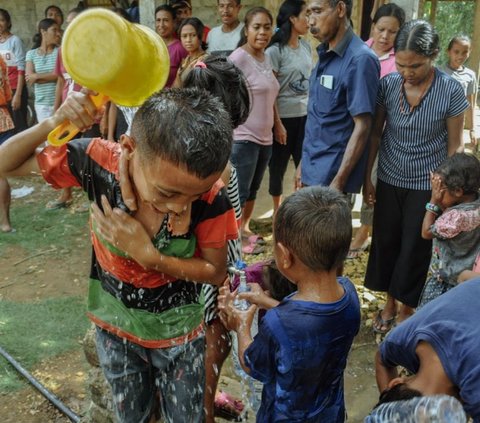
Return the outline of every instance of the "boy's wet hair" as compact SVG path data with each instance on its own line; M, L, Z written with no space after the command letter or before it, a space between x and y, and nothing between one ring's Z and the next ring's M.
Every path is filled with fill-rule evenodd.
M135 139L141 159L145 161L151 161L157 158L161 158L179 166L185 167L189 173L193 174L200 178L206 178L215 173L222 172L227 164L232 149L232 128L229 115L225 110L221 101L204 90L193 88L183 88L181 89L168 89L152 95L140 108L135 115L132 124L131 136Z
M465 153L456 153L449 157L436 169L435 173L441 175L444 183L448 190L453 191L461 189L465 195L478 194L480 187L480 162L475 156Z
M207 56L204 60L205 67L194 67L188 73L183 84L184 87L192 87L203 88L222 101L227 111L230 114L233 128L235 128L246 121L250 112L250 96L247 83L242 71L231 62L226 56Z
M351 212L345 195L334 189L326 187L306 187L289 196L280 206L276 214L274 229L275 242L280 242L310 269L316 271L329 271L339 268L345 259L348 252L352 234Z
M407 400L411 399L415 397L420 397L424 395L420 391L413 389L409 387L404 383L400 383L389 389L384 390L381 394L379 398L379 402L375 405L374 409L382 404L397 401Z

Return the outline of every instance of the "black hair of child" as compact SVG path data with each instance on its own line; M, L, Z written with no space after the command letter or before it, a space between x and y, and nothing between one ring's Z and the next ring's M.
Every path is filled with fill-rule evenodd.
M264 266L264 275L265 287L269 292L272 298L278 301L282 301L286 297L291 294L297 291L297 286L288 280L278 269L274 259Z
M229 114L225 110L222 102L206 91L195 88L175 88L164 90L153 95L142 105L135 115L132 124L131 135L136 141L140 157L147 162L160 158L164 159L176 165L185 167L188 172L200 178L206 178L216 173L220 173L225 169L231 152L233 140L233 132Z
M54 20L49 18L46 18L41 20L38 24L38 33L36 33L33 37L33 44L32 48L35 49L40 47L42 42L43 37L41 31L46 31L52 26L57 24L58 23Z
M206 67L197 66L191 69L188 73L183 83L183 87L192 87L203 88L215 96L221 99L227 111L231 115L233 129L246 121L250 112L250 95L247 82L241 70L225 56L211 55L202 60Z
M278 210L275 218L274 231L274 238L276 243L281 243L305 265L313 271L330 271L341 267L347 255L352 236L351 212L345 195L337 190L327 187L312 186L304 188L287 197Z
M435 172L442 176L444 185L451 191L461 189L465 195L478 194L480 187L480 161L473 155L465 153L456 153L449 157L437 168Z
M468 35L462 34L461 34L452 38L449 43L447 47L447 50L451 50L454 44L464 42L469 44L471 49L471 39Z
M374 409L382 404L397 401L408 400L416 397L420 397L424 395L420 391L410 388L404 383L399 383L391 388L384 390L381 394L379 398L379 402L375 405Z

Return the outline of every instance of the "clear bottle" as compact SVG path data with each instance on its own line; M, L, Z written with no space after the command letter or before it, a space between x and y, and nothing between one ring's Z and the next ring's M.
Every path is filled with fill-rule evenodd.
M239 275L239 281L238 294L250 291L250 288L247 283L246 272L246 267L247 267L246 263L240 260L236 260L235 267L236 271L235 273ZM246 300L237 298L239 297L237 296L234 301L234 305L237 309L245 311L250 307L250 303Z

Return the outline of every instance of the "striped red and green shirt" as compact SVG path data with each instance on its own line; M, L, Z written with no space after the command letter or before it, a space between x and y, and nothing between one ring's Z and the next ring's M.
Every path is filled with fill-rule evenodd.
M101 328L148 348L163 348L182 343L197 336L202 331L203 311L203 300L201 296L201 285L188 281L180 280L165 274L146 269L97 235L95 227L91 224L91 234L93 249L89 288L87 313L90 319ZM55 188L78 186L82 187L91 201L101 206L100 198L104 194L112 207L118 207L128 211L121 196L118 171L120 148L119 144L99 139L78 139L60 148L47 147L37 157L44 179ZM222 248L228 240L237 238L238 228L234 213L221 179L211 189L192 204L190 232L197 238L196 257L200 256L201 248Z

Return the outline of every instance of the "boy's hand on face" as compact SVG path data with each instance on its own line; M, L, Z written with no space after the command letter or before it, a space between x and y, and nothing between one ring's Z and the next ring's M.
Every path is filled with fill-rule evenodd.
M102 201L103 213L96 203L92 203L92 217L95 223L96 229L100 236L115 247L124 252L142 266L146 267L147 259L150 248L155 248L147 232L141 223L119 208L112 209L105 196L102 196L101 203Z
M123 200L126 206L132 211L137 211L137 203L135 193L130 179L129 170L129 161L126 155L122 153L120 157L119 166L119 175L120 187Z

